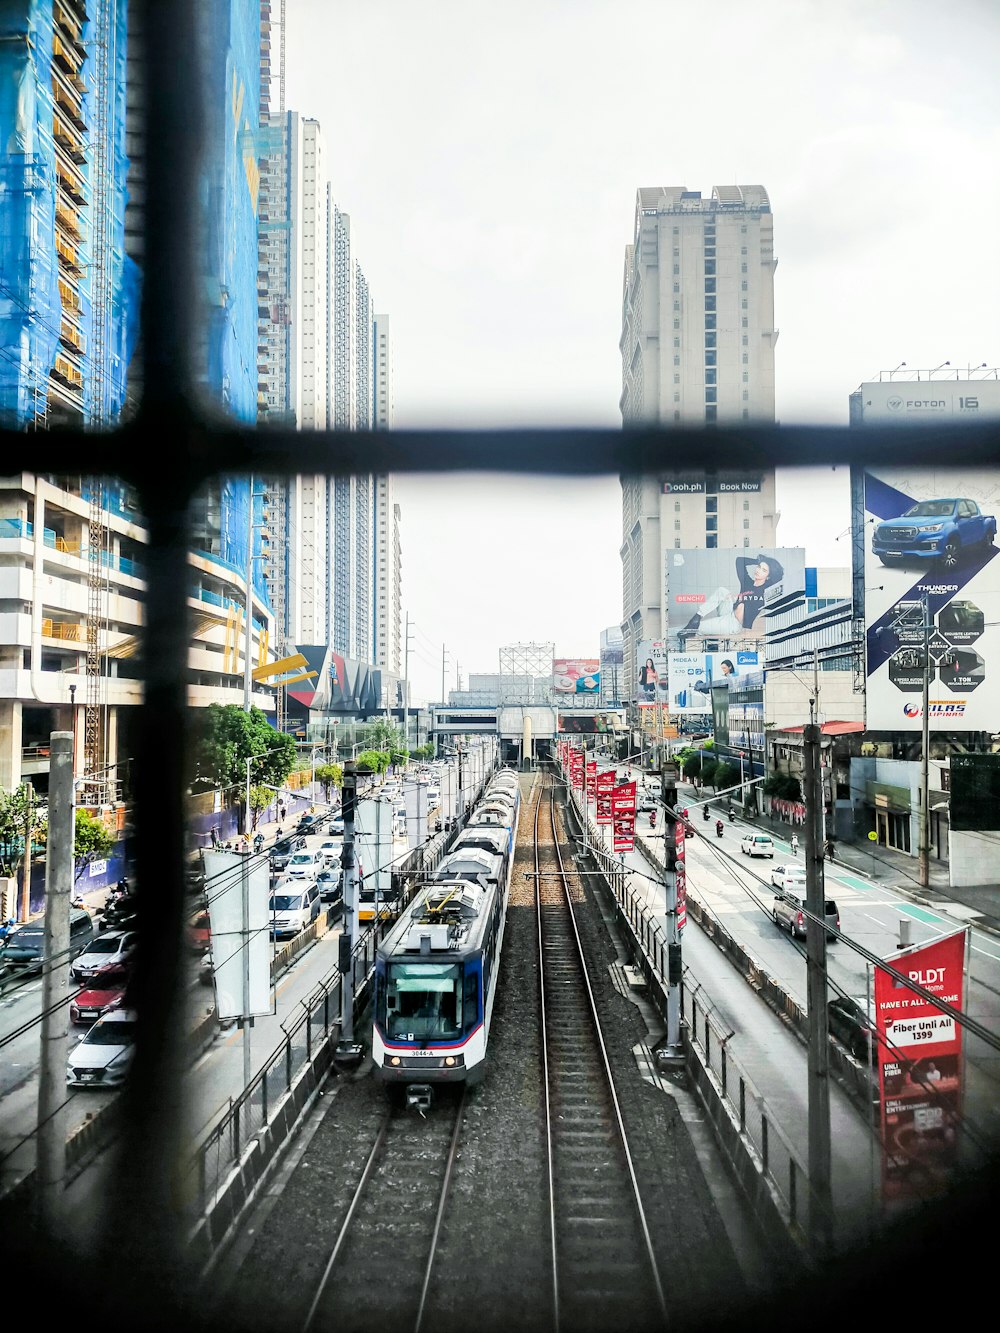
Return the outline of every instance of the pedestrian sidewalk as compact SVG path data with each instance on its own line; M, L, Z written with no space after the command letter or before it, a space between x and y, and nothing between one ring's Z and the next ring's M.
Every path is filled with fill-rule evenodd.
M972 919L977 927L1000 935L1000 884L990 883L974 886L951 887L948 861L931 859L929 869L929 887L920 886L917 858L873 842L855 843L836 841L833 864L896 891L918 904L953 917L957 926ZM713 791L684 782L678 785L678 808L692 808L692 819L701 818L701 805L708 801L713 811L725 811L728 797L715 798ZM770 815L744 816L738 803L733 802L737 814L736 827L743 825L756 827L786 841L795 833L804 844L804 830ZM641 777L637 769L633 775Z

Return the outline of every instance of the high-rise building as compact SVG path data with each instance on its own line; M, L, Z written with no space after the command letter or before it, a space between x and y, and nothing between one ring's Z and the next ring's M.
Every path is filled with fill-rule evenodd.
M374 641L376 662L385 672L400 676L402 661L402 565L400 531L400 509L394 498L394 483L391 475L380 475L375 478L375 550L374 554L375 606ZM388 315L376 314L374 320L372 366L374 429L392 429L394 409L390 325Z
M329 409L328 198L324 141L319 122L291 111L269 117L262 133L263 148L261 179L258 352L259 390L262 418L307 429L326 429ZM280 617L283 639L296 643L323 643L327 637L329 589L328 564L330 482L321 474L304 474L270 486L270 512L273 529L267 565L268 583Z
M637 193L633 241L626 247L623 284L621 409L624 425L657 422L665 425L698 426L774 419L774 275L773 224L767 192L760 186L715 186L709 198L680 187L641 188ZM622 476L623 528L622 536L624 679L628 698L635 699L637 646L644 640L665 638L667 631L664 573L666 551L684 549L774 547L776 515L774 471L758 469L721 476L696 465L666 474Z

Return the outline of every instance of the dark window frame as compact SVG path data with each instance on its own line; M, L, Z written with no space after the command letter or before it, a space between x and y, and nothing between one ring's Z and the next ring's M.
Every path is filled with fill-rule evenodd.
M195 53L202 47L191 0L146 7L146 157L145 254L158 256L145 270L142 296L143 396L136 418L114 432L1 432L10 475L23 468L36 474L79 475L83 456L94 474L120 477L135 488L149 536L145 625L142 632L144 700L136 712L135 810L137 880L145 886L139 902L136 1004L142 1020L132 1072L122 1094L119 1152L128 1169L114 1174L104 1201L114 1222L103 1241L117 1261L115 1300L105 1286L94 1310L95 1270L76 1270L60 1241L32 1231L37 1270L50 1281L47 1305L59 1294L95 1312L128 1309L132 1323L156 1322L178 1303L181 1240L170 1166L181 1138L178 1089L182 1070L183 928L191 907L186 888L185 761L191 714L188 703L190 501L205 482L221 474L253 472L258 475L497 471L543 476L633 475L670 469L678 457L708 456L720 469L745 467L749 457L773 467L822 463L936 466L945 454L956 467L993 468L1000 434L995 425L942 426L932 431L757 426L735 430L631 426L627 429L530 429L307 433L240 425L199 399L191 359L199 341L191 325L200 285L194 264L200 103ZM156 470L146 471L151 439L170 439L170 458L155 457Z

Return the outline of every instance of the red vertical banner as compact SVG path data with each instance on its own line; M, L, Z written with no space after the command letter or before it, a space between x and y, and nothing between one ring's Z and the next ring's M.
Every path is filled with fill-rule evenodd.
M569 767L572 786L574 790L582 790L583 786L584 764L583 754L581 750L574 749L570 751L569 760Z
M596 799L597 782L597 765L596 761L589 761L586 765L586 776L588 801L592 801Z
M957 1161L964 1075L962 1030L953 1017L878 966L875 970L875 1024L878 1036L878 1059L881 1097L883 1205L888 1209L938 1196L947 1189ZM920 986L956 1009L963 1009L967 931L961 930L885 960Z
M675 872L677 915L676 921L678 934L683 930L686 923L686 863L685 859L686 839L684 822L679 818L674 822L675 858Z
M635 805L636 785L634 781L614 788L611 795L611 809L613 825L613 850L617 852L634 851Z
M597 804L596 819L598 824L608 824L612 822L611 797L614 786L616 775L613 769L603 773L598 774L596 783L597 793Z

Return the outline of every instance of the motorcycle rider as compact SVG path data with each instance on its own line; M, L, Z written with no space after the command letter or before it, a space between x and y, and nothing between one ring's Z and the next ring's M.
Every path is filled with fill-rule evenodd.
M656 822L656 811L655 809L650 812L650 827L651 829L655 828Z
M717 836L721 838L723 834L724 825L722 820L718 819L716 823L716 830Z
M708 807L706 804L703 808L703 820L705 821L709 820L710 816L710 812Z
M797 835L793 834L790 841L791 852L795 857L798 854L799 840Z

